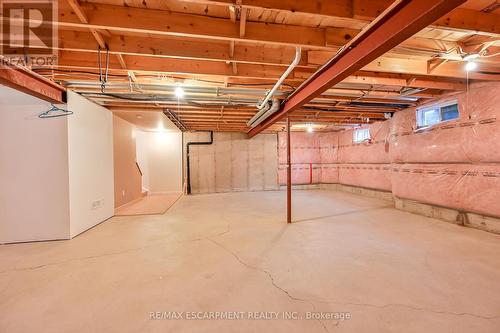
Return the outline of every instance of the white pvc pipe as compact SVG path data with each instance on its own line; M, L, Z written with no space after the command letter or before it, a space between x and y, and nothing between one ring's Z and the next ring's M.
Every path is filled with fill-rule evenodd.
M287 69L282 75L273 87L266 96L265 98L258 108L261 109L264 107L273 96L277 90L292 71L299 63L301 59L301 49L300 47L296 47L296 51L294 60L293 61Z

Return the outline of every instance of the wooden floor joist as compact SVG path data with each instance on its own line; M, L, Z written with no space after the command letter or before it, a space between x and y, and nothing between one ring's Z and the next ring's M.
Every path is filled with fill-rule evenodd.
M325 63L359 37L363 30L393 3L403 6L420 3L424 0L320 0L314 1L246 0L181 0L153 1L93 0L59 0L58 37L58 63L54 66L33 66L35 72L86 96L97 103L128 115L140 112L161 112L163 108L170 108L186 119L205 128L217 130L227 129L231 121L238 121L238 131L247 131L246 121L258 112L256 106L290 64L297 46L302 48L302 60L280 88L281 98L297 89ZM343 121L385 120L385 113L392 113L466 90L465 64L464 57L476 54L477 69L468 73L469 82L484 80L498 80L500 52L498 13L478 0L469 0L465 5L440 11L440 15L423 17L407 39L399 39L367 62L356 61L356 67L333 87L304 104L292 116L292 121L339 124ZM236 88L247 90L262 89L262 95L235 93L227 95L215 93L186 93L184 103L177 105L169 98L174 91L147 89L146 84L167 86ZM99 83L99 66L97 54L99 49L109 49L110 56L108 84L103 95L100 85L88 88L85 83ZM219 99L222 95L225 104L223 113L217 103L199 107L197 98ZM147 95L149 100L127 100L119 96L128 93ZM236 98L251 100L245 105L235 105ZM429 11L433 11L435 1L425 1ZM282 129L282 121L266 128ZM111 88L114 83L122 84L120 89ZM414 25L410 19L402 25Z
M445 14L466 1L464 0L414 0L397 2L390 8L357 39L348 44L346 48L317 72L284 103L279 111L272 115L255 127L248 133L251 138L308 102L322 93L368 64Z

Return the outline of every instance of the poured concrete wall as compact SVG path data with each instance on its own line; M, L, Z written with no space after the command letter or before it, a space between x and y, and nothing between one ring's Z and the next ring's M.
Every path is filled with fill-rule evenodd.
M245 133L214 133L214 141L212 145L190 145L190 169L192 193L207 193L220 192L274 190L278 189L277 174L278 157L277 150L277 139L276 134L261 134L249 141ZM189 142L209 141L209 134L202 132L184 133L184 147Z

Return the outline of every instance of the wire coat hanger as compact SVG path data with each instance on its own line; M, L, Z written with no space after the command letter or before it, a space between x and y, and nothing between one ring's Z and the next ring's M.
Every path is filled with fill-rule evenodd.
M51 108L49 110L39 114L38 117L41 118L54 118L64 116L72 115L73 113L73 111L61 109L61 108L54 106L56 105L51 104Z

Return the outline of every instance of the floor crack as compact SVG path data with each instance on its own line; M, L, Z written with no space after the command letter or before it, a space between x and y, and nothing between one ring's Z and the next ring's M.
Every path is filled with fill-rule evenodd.
M124 253L136 251L149 247L158 246L158 244L153 245L136 248L124 250L123 251L111 252L98 255L83 257L73 258L66 260L55 262L48 263L36 266L26 267L19 268L15 269L0 271L0 274L2 274L10 272L14 272L34 270L40 269L45 267L52 266L69 263L74 261L94 259L107 256L123 254Z
M35 266L17 268L6 270L0 271L0 274L4 274L10 272L15 272L28 271L40 269L47 267L70 263L71 262L83 260L89 260L103 257L107 256L118 255L130 252L139 251L143 249L159 246L167 244L168 243L158 242L160 243L148 245L140 247L126 249L121 251L111 252L101 254L97 255L88 256L84 257L72 258L66 260L55 262L51 262ZM230 225L228 224L223 232L213 235L180 241L181 242L192 242L205 240L209 237L215 237L223 235L230 232ZM154 240L157 241L161 241L162 238Z
M454 312L437 310L400 303L392 303L379 305L377 304L349 302L343 302L332 300L312 299L302 298L295 296L277 283L274 277L269 271L259 267L251 265L245 262L235 253L212 238L219 237L228 233L232 230L229 222L223 231L216 234L180 241L183 242L190 242L208 240L231 255L241 264L248 268L265 274L273 286L275 288L288 297L292 301L302 302L311 305L314 311L316 311L316 307L315 303L321 303L371 307L383 309L390 307L404 307L416 311L420 311L429 312L437 314L441 314L459 316L468 316L485 320L490 320L499 319L500 315L488 316L465 312ZM74 261L94 259L107 256L118 255L130 252L139 251L143 249L164 245L167 243L160 242L158 243L119 251L84 257L76 258L29 267L0 271L0 275L9 272L27 271L41 269L46 267L69 263ZM317 319L325 331L329 332L328 328L321 319ZM333 324L337 326L339 321ZM163 239L157 239L160 241Z
M266 274L273 287L277 289L284 294L291 300L305 303L310 304L316 313L316 307L313 301L307 299L303 299L292 295L289 291L277 284L275 280L273 275L268 271L264 269L259 267L253 266L245 262L235 253L224 246L220 243L216 241L209 237L207 239L234 257L239 263L248 268L254 270L261 272ZM320 319L316 319L322 326L325 331L329 333L330 332L324 322ZM334 325L338 325L338 321L337 323Z
M316 311L315 303L331 303L343 305L362 306L379 308L396 307L405 307L417 311L422 311L440 314L459 316L469 316L485 320L499 319L500 315L488 316L484 316L476 314L464 312L453 312L436 310L399 303L392 303L381 305L366 303L344 302L329 300L321 300L301 298L293 295L287 290L280 286L276 283L273 275L269 271L249 264L241 260L241 258L222 244L208 237L207 239L230 254L239 262L243 265L253 270L257 270L266 274L274 287L279 290L292 300L308 303L313 307L314 311ZM328 328L320 319L319 321L327 332ZM340 323L337 321L335 325L336 326Z

